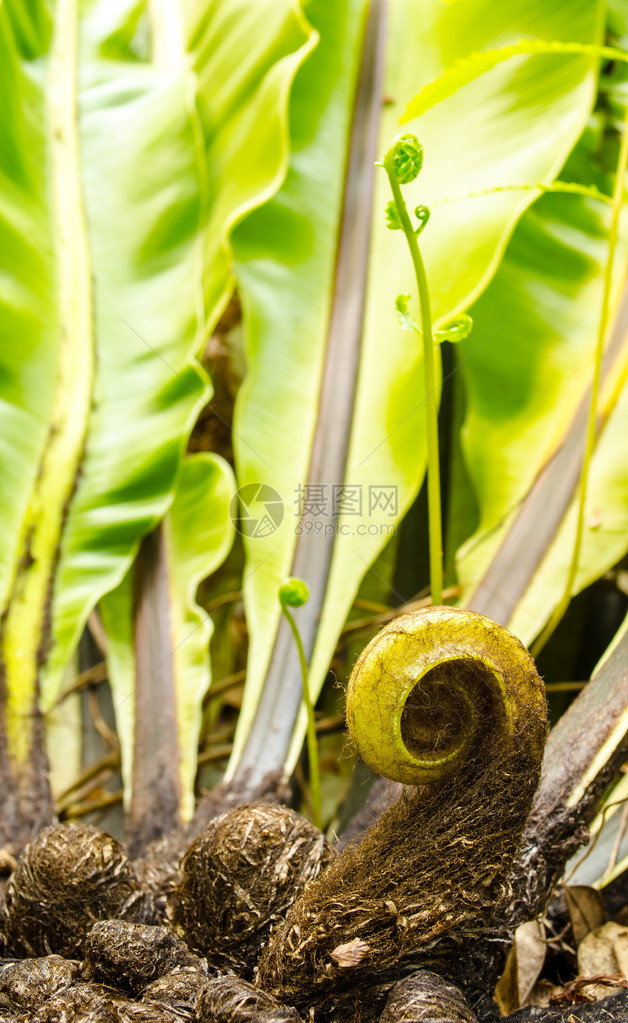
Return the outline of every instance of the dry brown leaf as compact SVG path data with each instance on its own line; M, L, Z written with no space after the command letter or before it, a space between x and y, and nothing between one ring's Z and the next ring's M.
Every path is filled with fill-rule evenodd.
M620 972L615 949L615 943L618 937L628 935L628 928L611 921L594 929L583 939L578 948L578 966L580 974L586 976L602 973L612 975Z
M612 920L590 932L581 942L577 951L579 976L588 977L601 974L610 976L622 974L618 958L618 951L624 958L626 949L625 940L628 935L628 928L621 926ZM582 989L586 994L597 1000L611 993L613 989L601 984L593 984Z
M499 1008L500 1012L503 1016L509 1015L519 1007L519 1001L516 974L517 976L517 958L514 944L508 955L504 969L495 989L494 996Z
M544 928L537 919L520 925L517 929L513 946L510 951L504 971L495 991L495 998L503 1015L508 1015L529 1002L530 997L544 965L546 950Z
M528 1004L533 1006L546 1007L550 1006L550 1001L561 994L562 988L558 985L546 979L541 979L536 983L529 996L528 1000Z
M356 938L349 942L338 946L331 952L331 957L339 968L348 969L358 965L371 950L370 945L358 938Z
M587 934L603 925L607 919L605 906L601 893L593 887L585 885L565 885L563 889L571 923L576 948Z
M626 933L618 934L614 943L614 949L620 973L626 978L628 978L628 929L626 929Z

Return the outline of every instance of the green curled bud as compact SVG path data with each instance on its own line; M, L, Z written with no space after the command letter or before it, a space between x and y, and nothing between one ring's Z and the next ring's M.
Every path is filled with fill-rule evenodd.
M310 595L308 586L303 580L295 577L291 577L282 584L279 589L279 598L282 605L288 607L299 607L307 603Z
M419 225L415 231L417 236L421 233L429 221L430 215L430 211L428 207L424 205L418 205L415 210L415 214L419 221Z
M386 221L387 227L391 230L398 230L402 229L402 226L397 206L394 200L390 200L387 204L385 209Z
M452 343L456 343L465 339L470 335L473 324L472 318L466 314L462 314L457 317L449 324L434 334L434 341L437 343L448 341Z
M423 147L415 135L411 134L404 134L396 137L385 158L388 164L391 160L398 181L402 184L407 184L415 180L421 169L423 161Z

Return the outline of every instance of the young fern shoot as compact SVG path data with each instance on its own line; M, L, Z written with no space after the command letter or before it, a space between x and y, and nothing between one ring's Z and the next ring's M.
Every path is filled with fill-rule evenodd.
M296 578L290 578L279 587L279 599L282 612L289 625L296 643L302 674L303 698L307 715L307 740L310 776L310 794L312 806L313 823L317 828L322 829L322 806L318 749L314 713L309 687L309 671L300 634L289 608L303 606L309 598L309 589L303 580Z
M409 295L398 295L396 301L397 315L404 329L411 330L422 336L425 390L427 453L430 585L433 604L442 604L443 578L442 560L443 556L438 429L438 410L434 342L461 340L469 334L472 324L470 317L461 316L444 330L433 333L429 290L425 268L417 240L418 236L428 223L430 212L426 206L418 205L414 212L420 224L414 229L400 186L415 180L421 170L424 150L415 135L404 134L397 137L378 165L384 168L388 176L393 196L386 208L387 226L392 230L402 230L405 234L414 268L419 296L421 325L419 327L408 312Z
M509 878L540 775L548 723L544 687L528 652L513 635L490 619L464 608L429 607L396 618L374 637L357 659L347 690L347 727L361 757L374 771L405 786L402 794L380 816L359 842L349 843L302 892L276 927L258 962L257 986L310 1018L332 1020L379 1018L380 998L400 976L426 969L468 986L478 938L503 945L505 932L494 921L503 919L511 902ZM407 1014L406 1020L464 1020L460 1014L435 1014Z

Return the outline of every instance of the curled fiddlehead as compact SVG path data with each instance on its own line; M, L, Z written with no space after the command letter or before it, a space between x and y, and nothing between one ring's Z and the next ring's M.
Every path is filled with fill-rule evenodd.
M385 777L413 786L442 782L452 774L477 763L478 748L484 741L501 743L504 732L510 740L513 728L520 727L531 711L544 712L544 694L532 660L515 636L484 616L458 608L433 607L394 620L376 636L359 657L349 683L347 698L347 725L364 762ZM542 756L543 742L539 743L538 756Z
M388 152L382 161L375 161L379 165L385 165L388 159L399 183L404 185L410 183L416 179L423 165L423 148L417 137L409 132L396 137Z
M395 619L377 635L358 658L347 692L348 726L362 758L384 776L409 785L360 842L349 846L300 897L272 938L259 963L259 984L274 994L297 1006L333 1005L347 997L369 1002L369 988L382 990L408 966L433 967L453 978L462 953L481 936L497 905L509 896L507 877L538 782L546 733L546 713L543 686L530 655L514 636L484 616L456 608L434 607Z

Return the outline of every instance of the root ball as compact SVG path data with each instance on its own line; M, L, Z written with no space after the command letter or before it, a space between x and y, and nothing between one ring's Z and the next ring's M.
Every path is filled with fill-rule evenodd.
M438 976L428 971L420 971L394 985L390 993L383 1013L380 1018L380 1023L477 1023L476 1017L469 1007L461 991Z
M80 966L78 962L73 962L56 955L52 955L44 958L27 959L0 966L0 1014L4 1007L23 1010L37 1009L43 1002L76 983L80 975Z
M83 984L55 996L47 1001L37 1012L30 1016L30 1023L120 1023L120 1017L117 1011L115 1003L109 996L90 985Z
M138 924L117 920L108 920L95 923L85 941L85 972L88 979L105 984L127 994L139 995L149 983L178 967L201 966L201 962L173 932L164 927Z
M287 808L267 803L245 805L228 811L212 821L190 848L181 864L182 876L169 901L169 914L178 932L196 952L207 957L210 965L218 969L229 969L250 980L262 946L275 922L282 918L302 890L333 858L333 850L322 834L302 816Z
M156 980L145 989L142 995L142 1001L157 1002L171 1007L178 1013L194 1018L196 1001L202 991L208 983L208 978L205 974L189 967L176 970Z
M36 1012L27 1016L28 1023L180 1023L181 1017L167 1007L156 1003L138 1003L113 995L96 985L82 984L51 998ZM26 1017L21 1015L16 1017L19 1023L26 1023Z
M301 1023L301 1018L295 1009L282 1005L273 997L259 990L249 983L233 976L224 976L210 981L197 999L196 1012L198 1023Z
M25 849L6 888L5 929L9 950L17 955L40 956L55 953L70 958L81 958L83 943L95 920L115 918L143 922L151 918L152 903L141 887L131 865L118 842L96 828L82 824L68 824L45 828Z

